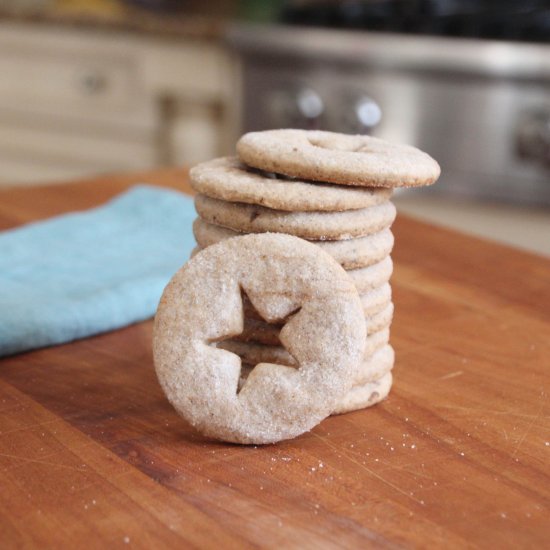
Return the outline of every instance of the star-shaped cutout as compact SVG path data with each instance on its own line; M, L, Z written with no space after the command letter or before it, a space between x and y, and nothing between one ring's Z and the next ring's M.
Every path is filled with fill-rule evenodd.
M245 290L241 286L241 299L243 310L243 331L238 334L232 333L207 342L212 346L236 354L241 360L241 368L237 393L239 393L256 364L262 363L272 363L297 369L298 362L289 350L284 346L279 337L281 331L286 323L301 310L301 306L289 312L283 319L267 320L257 309ZM243 349L247 345L255 346L256 354L262 347L264 356L269 359L271 347L280 347L288 356L289 360L285 362L275 358L271 360L252 361L249 350L247 358L247 352Z

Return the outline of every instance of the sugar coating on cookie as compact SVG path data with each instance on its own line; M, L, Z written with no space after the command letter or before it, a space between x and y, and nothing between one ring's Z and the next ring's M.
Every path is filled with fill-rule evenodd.
M381 139L363 135L349 135L323 131L312 131L293 129L282 129L247 133L237 142L237 152L240 159L248 165L263 170L293 177L343 185L393 188L398 187L413 187L433 184L440 176L440 168L437 162L427 154L412 146L391 143Z
M352 386L374 380L392 369L394 361L394 352L392 347L388 345L389 337L389 331L385 329L367 338L367 346L369 353L365 352L365 357L355 366ZM297 366L296 360L283 348L279 346L269 346L251 342L242 342L234 340L227 340L219 344L222 348L239 355L244 363L250 365L255 365L259 363L274 363L293 367Z
M360 295L361 301L362 302L364 315L371 316L383 310L391 303L392 293L391 285L387 282L378 287Z
M249 204L227 202L200 194L195 197L195 208L202 219L212 224L220 225L237 231L257 233L262 231L269 232L284 233L312 240L335 240L350 239L376 233L391 226L396 216L395 206L389 201L367 208L337 212L286 212Z
M235 340L246 342L258 342L266 345L277 346L281 344L279 335L283 325L275 324L269 324L264 321L246 315L246 310L243 310L245 315L243 322L243 329L241 333L235 336Z
M379 312L366 316L365 320L366 320L368 334L374 333L384 329L390 326L393 318L394 308L393 302L390 302L382 308Z
M353 381L352 388L361 385L377 380L393 369L395 358L395 353L392 346L388 344L381 347L377 350L369 357L364 360L356 370Z
M366 328L360 299L351 279L337 262L313 244L288 235L260 234L227 239L200 252L175 274L163 293L155 318L153 348L157 376L169 400L180 414L204 434L227 441L242 443L270 443L294 437L309 430L329 414L351 387L353 369L364 355ZM237 336L243 329L242 291L246 294L256 309L267 322L285 322L280 334L280 340L299 365L298 369L276 364L260 363L252 371L240 391L241 359L235 354L217 347L216 342Z
M245 363L254 365L261 362L276 363L291 366L297 366L296 360L284 348L279 345L269 346L254 341L246 342L230 339L220 343L219 346L235 353L240 356ZM364 360L371 356L377 350L389 342L390 333L389 328L385 328L375 333L367 335L364 356Z
M354 386L340 401L331 414L334 415L343 414L372 406L380 402L388 396L392 385L393 377L391 372L388 372L378 379L361 385Z
M339 401L330 415L337 415L355 411L372 406L380 402L386 398L391 390L393 379L391 368L393 367L386 363L385 367L379 368L377 373L374 378L362 383L354 385ZM239 382L240 387L245 384L248 377L253 368L251 365L244 365L241 374Z
M394 243L394 238L390 229L383 229L382 231L362 237L337 241L311 241L328 253L347 270L356 269L367 267L381 261L391 253ZM218 225L210 223L198 217L193 224L193 233L198 244L203 248L229 238L244 234L243 233Z
M365 295L360 295L363 311L367 324L367 336L390 326L393 315L393 304L391 301L391 288L389 284L381 287ZM254 309L250 309L245 299L243 302L244 319L242 332L234 337L234 340L241 342L259 343L268 346L281 346L280 335L282 325L277 323L269 324L259 317L258 313Z
M338 211L358 209L376 205L389 200L392 193L391 189L377 188L342 187L334 185L290 179L260 172L244 165L235 157L224 157L201 163L192 168L190 172L190 181L193 188L198 192L207 196L231 202L238 202L260 205L274 209L286 211Z
M389 255L382 260L370 266L362 268L348 270L348 273L352 279L359 293L364 294L377 288L388 282L393 272L393 261Z

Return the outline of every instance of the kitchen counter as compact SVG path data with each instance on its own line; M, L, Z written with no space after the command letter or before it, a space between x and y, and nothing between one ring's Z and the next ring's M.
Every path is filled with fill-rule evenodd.
M401 212L418 219L511 246L524 250L550 257L550 209L546 207L474 199L460 198L454 196L434 195L420 191L413 191L395 196L395 204Z
M296 439L265 447L228 445L203 438L178 417L161 392L151 361L151 321L88 339L0 360L0 537L4 547L115 547L127 544L140 548L223 547L444 547L543 548L550 537L550 399L550 297L548 292L549 260L398 216L395 226L395 273L392 281L396 310L391 339L396 350L395 383L389 398L373 408L327 419L311 432ZM0 191L0 229L67 211L95 206L139 180L189 190L185 172L176 170L89 180L84 183Z

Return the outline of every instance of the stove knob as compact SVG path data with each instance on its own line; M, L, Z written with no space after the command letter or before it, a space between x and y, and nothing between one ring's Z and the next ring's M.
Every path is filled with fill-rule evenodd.
M298 112L304 123L307 128L315 128L319 127L321 117L324 111L324 104L320 96L313 90L309 88L302 88L296 95L295 101Z
M333 116L332 121L332 127L335 131L349 133L370 134L374 128L378 126L382 119L382 110L377 101L367 94L348 93L344 93L337 95L340 99L336 112Z
M286 88L276 89L267 95L267 110L269 114L270 126L274 128L292 128L319 129L321 126L325 108L324 102L318 93L307 87L290 89Z
M550 111L535 111L524 114L518 126L516 136L516 151L521 158L538 162L546 165L550 167Z
M316 92L310 88L304 88L298 92L296 96L296 105L298 106L298 110L303 117L308 120L317 119L322 115L325 108L323 101L317 92Z
M381 122L382 116L382 110L379 104L375 100L368 96L364 95L359 97L354 104L354 109L357 125L358 123L358 130L362 133L369 133Z

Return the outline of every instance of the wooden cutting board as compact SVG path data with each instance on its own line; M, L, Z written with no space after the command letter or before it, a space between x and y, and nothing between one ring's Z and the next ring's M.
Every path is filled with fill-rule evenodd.
M421 547L544 548L550 541L550 261L401 217L395 223L395 273L392 280L396 310L391 339L397 353L394 388L386 401L370 409L327 419L310 433L277 445L261 447L228 445L203 439L179 418L164 397L155 377L151 355L151 321L85 340L0 360L0 548L136 548L231 547L314 548ZM0 191L0 228L9 228L30 220L96 205L138 180L188 189L185 172L178 170L98 179L77 184Z

